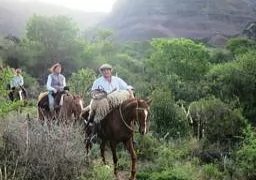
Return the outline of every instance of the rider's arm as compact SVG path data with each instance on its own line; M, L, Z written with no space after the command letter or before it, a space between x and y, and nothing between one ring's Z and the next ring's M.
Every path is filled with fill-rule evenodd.
M99 83L98 84L99 80L100 79L96 79L93 83L91 90L93 91L94 90L98 89Z
M66 87L66 79L63 75L63 88Z
M56 91L54 87L53 89L52 85L51 87L52 79L50 74L47 79L47 83L46 86L48 91Z
M23 76L19 76L19 86L23 86L24 85L24 81Z
M123 80L121 78L117 77L118 85L120 90L127 90L128 88L128 87L127 83Z
M126 82L120 78L118 78L119 89L120 88L122 90L128 90L129 93L131 98L135 97L134 96L132 90L130 89L129 88Z

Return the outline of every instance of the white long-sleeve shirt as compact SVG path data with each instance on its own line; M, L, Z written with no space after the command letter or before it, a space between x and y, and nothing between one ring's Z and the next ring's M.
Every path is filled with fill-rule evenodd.
M47 83L46 86L48 91L56 91L54 90L62 91L66 85L66 81L65 77L61 74L57 74L53 73L49 75L47 79Z
M10 86L11 88L15 87L16 88L24 85L24 81L23 76L19 75L15 76L14 76L12 80L10 82Z
M114 76L111 77L111 82L107 81L103 76L99 78L94 81L93 85L91 90L99 89L103 89L104 91L109 92L113 91L114 89L119 90L127 90L129 89L127 83L122 80L121 78Z

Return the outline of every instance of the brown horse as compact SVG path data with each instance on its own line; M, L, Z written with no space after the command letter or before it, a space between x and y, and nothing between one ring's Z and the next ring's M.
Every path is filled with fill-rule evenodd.
M60 94L57 94L55 98L59 100L56 101L59 102L62 95L62 105L53 112L50 112L49 105L48 96L48 92L44 92L39 95L38 100L37 108L38 112L38 120L43 122L46 120L49 122L55 119L67 123L68 120L71 120L73 115L74 115L75 118L79 118L79 114L80 115L83 108L83 101L81 97L80 96L72 95L69 93L61 92L57 92Z
M109 141L113 159L114 167L114 172L118 180L119 179L117 169L117 161L118 161L116 153L116 147L118 143L122 142L128 150L131 156L131 169L130 180L135 180L136 171L137 156L134 150L133 143L133 134L135 130L134 125L138 123L140 135L146 134L147 130L147 125L149 113L149 106L152 101L147 101L140 99L133 98L125 101L118 107L113 109L104 119L100 121L100 128L98 131L98 135L102 140L100 145L102 160L105 165L106 163L105 156L104 152L106 143ZM90 149L91 145L88 145L88 141L85 147ZM90 132L90 126L88 126L86 133ZM89 150L87 149L87 153Z
M77 122L78 121L80 117L80 115L83 109L83 101L81 97L77 95L64 95L63 98L63 104L60 109L59 113L58 118L66 124L68 123L68 121L72 119L72 114Z

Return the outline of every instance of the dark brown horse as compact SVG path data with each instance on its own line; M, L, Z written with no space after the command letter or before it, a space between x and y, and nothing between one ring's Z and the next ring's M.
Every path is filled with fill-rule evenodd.
M129 152L131 156L131 169L130 180L135 180L136 172L137 155L134 150L133 143L133 134L135 130L135 124L139 125L139 131L141 135L145 135L147 131L147 127L149 112L149 106L152 101L147 101L140 99L133 98L125 101L118 107L112 110L100 123L100 128L98 131L98 135L102 140L100 145L102 160L104 164L106 164L105 153L104 155L105 147L106 143L109 142L112 153L114 166L114 172L118 180L119 179L117 169L117 160L118 162L116 151L116 147L118 143L122 142L125 146ZM90 149L90 145L87 144L86 147Z

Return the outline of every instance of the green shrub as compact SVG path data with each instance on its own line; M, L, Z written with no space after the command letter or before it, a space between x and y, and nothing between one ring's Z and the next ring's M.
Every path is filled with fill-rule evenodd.
M70 87L71 92L72 92L76 94L81 96L81 97L85 98L88 96L88 92L90 92L93 81L96 77L95 72L89 69L80 69L79 71L72 73L71 77L67 80L69 81L67 82ZM88 98L88 102L89 100L91 98Z
M232 38L228 40L227 49L230 50L233 54L234 55L242 54L247 52L251 50L255 50L256 46L256 41L251 39L245 38Z
M244 175L245 176L250 180L256 179L256 174L255 170L256 166L256 136L255 129L254 129L249 126L246 130L245 133L245 138L243 144L240 149L236 152L236 161L238 166L242 171Z
M102 165L98 163L94 164L93 163L93 167L92 165L87 171L86 169L86 173L83 174L81 178L81 180L109 180L114 179L114 177L112 169L107 165Z
M10 101L8 96L9 90L7 87L10 82L10 80L12 76L13 72L11 68L7 67L6 67L0 70L0 82L1 80L0 87L0 116L5 116L9 112L15 110L16 110L20 107L21 103L17 102L13 103Z
M189 125L184 113L181 107L180 107L175 103L173 94L172 93L167 87L163 87L163 88L156 89L152 94L152 103L151 107L152 115L152 129L154 129L161 137L172 138L170 137L178 138L187 136L189 133Z
M223 180L223 177L224 173L220 171L216 165L212 164L206 164L208 165L204 165L202 168L202 173L201 178L203 179L207 179L205 180L210 179L219 180Z
M232 55L229 51L222 49L214 49L212 50L211 50L210 54L210 58L209 60L210 62L215 64L229 62L233 60L233 56Z
M143 136L137 136L135 137L136 143L135 148L139 159L142 160L154 160L156 155L158 151L159 146L161 145L159 141L154 137L153 136L148 134L149 135Z
M243 129L246 125L246 119L242 115L241 110L237 109L232 110L228 105L224 103L220 100L213 97L210 98L199 100L190 104L190 110L191 116L193 120L194 132L199 137L204 135L207 141L211 143L215 143L219 142L223 145L230 145L226 143L232 144L239 141L238 137L242 135Z

